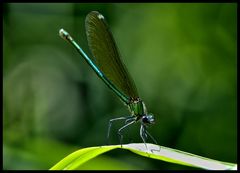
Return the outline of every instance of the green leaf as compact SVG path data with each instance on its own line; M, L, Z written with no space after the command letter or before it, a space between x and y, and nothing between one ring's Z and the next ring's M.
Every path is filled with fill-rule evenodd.
M91 159L97 157L97 156L106 152L117 148L126 149L131 151L135 153L149 158L156 159L172 163L188 166L211 170L237 170L237 164L219 161L203 157L185 152L178 150L152 144L136 143L119 145L114 145L95 147L83 148L69 155L53 166L50 170L75 170L81 165ZM146 147L147 144L147 149Z

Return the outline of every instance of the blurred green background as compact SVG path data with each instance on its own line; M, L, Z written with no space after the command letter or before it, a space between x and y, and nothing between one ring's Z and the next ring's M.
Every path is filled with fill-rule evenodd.
M64 28L76 39L86 53L90 55L86 39L84 21L87 14L95 9L104 15L112 31L124 61L137 86L140 96L145 102L149 112L154 113L156 120L156 124L150 127L149 131L161 145L223 161L237 163L237 110L236 106L237 82L237 3L178 4L152 3L124 4L92 4L50 3L44 4L4 3L3 8L3 169L48 169L63 158L75 150L85 147L105 145L108 123L109 119L129 115L127 108L120 101L95 74L73 47L59 37L58 33L59 29ZM127 151L115 150L96 158L83 166L79 169L192 169L189 168L142 157ZM136 124L127 129L124 136L124 143L135 142L142 142L139 133L139 125ZM110 140L111 144L119 144L117 130L122 126L120 122L113 125Z

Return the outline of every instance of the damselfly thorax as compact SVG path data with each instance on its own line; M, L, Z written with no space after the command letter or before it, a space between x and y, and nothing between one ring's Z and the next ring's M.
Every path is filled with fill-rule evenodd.
M136 116L136 121L142 120L141 121L143 122L141 123L148 124L154 124L155 120L154 122L154 116L152 114L148 114L147 109L144 102L139 98L134 99L132 98L129 103L128 106L129 111L131 112L132 116Z

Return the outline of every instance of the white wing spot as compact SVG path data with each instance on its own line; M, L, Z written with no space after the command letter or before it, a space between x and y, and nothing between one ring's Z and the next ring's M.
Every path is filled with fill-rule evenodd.
M104 19L104 16L100 14L98 14L98 18L100 19Z

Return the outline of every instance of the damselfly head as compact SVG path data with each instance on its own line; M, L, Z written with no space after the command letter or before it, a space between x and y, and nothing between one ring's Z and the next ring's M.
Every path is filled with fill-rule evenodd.
M152 114L147 114L149 115L144 115L142 118L142 122L145 123L150 124L154 124L155 122L154 115Z

